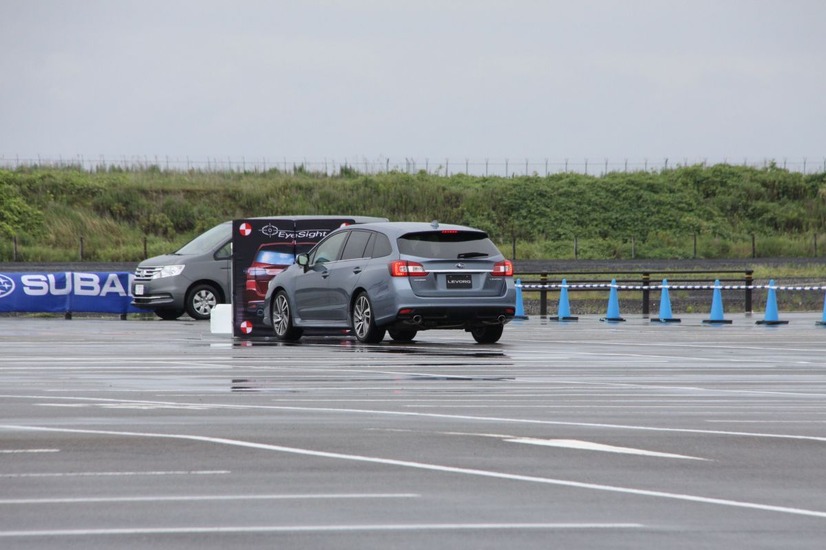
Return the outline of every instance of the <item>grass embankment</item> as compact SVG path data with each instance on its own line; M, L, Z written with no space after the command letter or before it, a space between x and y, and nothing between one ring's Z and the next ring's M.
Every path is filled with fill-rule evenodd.
M348 169L335 176L308 173L299 167L290 174L275 170L260 173L164 171L154 167L134 171L110 168L92 172L69 168L34 167L0 171L0 261L77 261L81 253L87 261L134 261L173 250L205 229L227 219L285 214L361 214L387 217L392 220L433 220L471 225L486 229L507 255L523 259L731 258L824 256L826 213L826 173L805 175L770 166L762 169L725 165L684 167L656 172L611 173L600 177L572 173L508 178L397 173L364 175Z

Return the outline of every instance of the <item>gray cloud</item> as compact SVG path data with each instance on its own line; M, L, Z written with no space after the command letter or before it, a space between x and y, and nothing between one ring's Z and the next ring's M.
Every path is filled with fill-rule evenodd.
M821 162L826 153L826 39L822 29L826 6L821 0L568 1L293 1L117 1L4 0L0 12L0 156L145 155L295 158L338 158L356 156L487 158L700 158L721 159L807 157Z

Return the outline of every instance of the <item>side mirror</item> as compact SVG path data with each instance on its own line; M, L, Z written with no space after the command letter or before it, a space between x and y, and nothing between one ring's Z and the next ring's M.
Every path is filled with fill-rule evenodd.
M305 271L306 271L309 264L309 256L305 253L300 253L296 258L296 262L298 265L303 267Z

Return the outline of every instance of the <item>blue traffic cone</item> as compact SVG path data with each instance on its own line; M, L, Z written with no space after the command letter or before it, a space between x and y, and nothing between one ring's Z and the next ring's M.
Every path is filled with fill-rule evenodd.
M571 316L568 294L568 285L566 279L563 278L560 289L560 296L558 308L558 315L555 317L549 319L553 321L577 321L579 317Z
M721 286L719 280L715 280L714 289L710 319L704 320L703 324L731 324L733 321L724 319L723 306L721 294Z
M616 279L612 279L607 313L605 317L600 319L601 321L608 322L623 322L626 320L620 316Z
M784 324L788 324L788 320L779 320L778 315L778 310L776 298L776 288L774 280L770 280L767 298L766 309L764 315L764 319L761 321L757 321L756 324L772 326Z
M651 322L672 323L680 323L681 319L673 317L670 300L667 279L663 279L662 284L659 317L651 320Z
M517 279L515 284L516 296L516 305L514 319L528 319L528 317L525 313L524 308L522 293L522 286L521 279Z
M822 326L826 326L826 297L824 298L824 302L823 315L821 321L817 321L815 325Z

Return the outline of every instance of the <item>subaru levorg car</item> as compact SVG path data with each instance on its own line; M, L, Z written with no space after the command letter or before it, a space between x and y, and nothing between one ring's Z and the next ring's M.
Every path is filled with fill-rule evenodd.
M419 331L434 329L465 329L480 343L494 343L500 339L504 325L514 317L516 300L512 263L506 259L483 231L465 226L406 222L385 222L346 227L332 232L307 254L298 254L295 263L274 277L269 283L265 301L264 323L273 328L276 337L281 340L298 340L306 329L350 329L358 340L365 343L379 343L387 333L396 341L412 341Z

